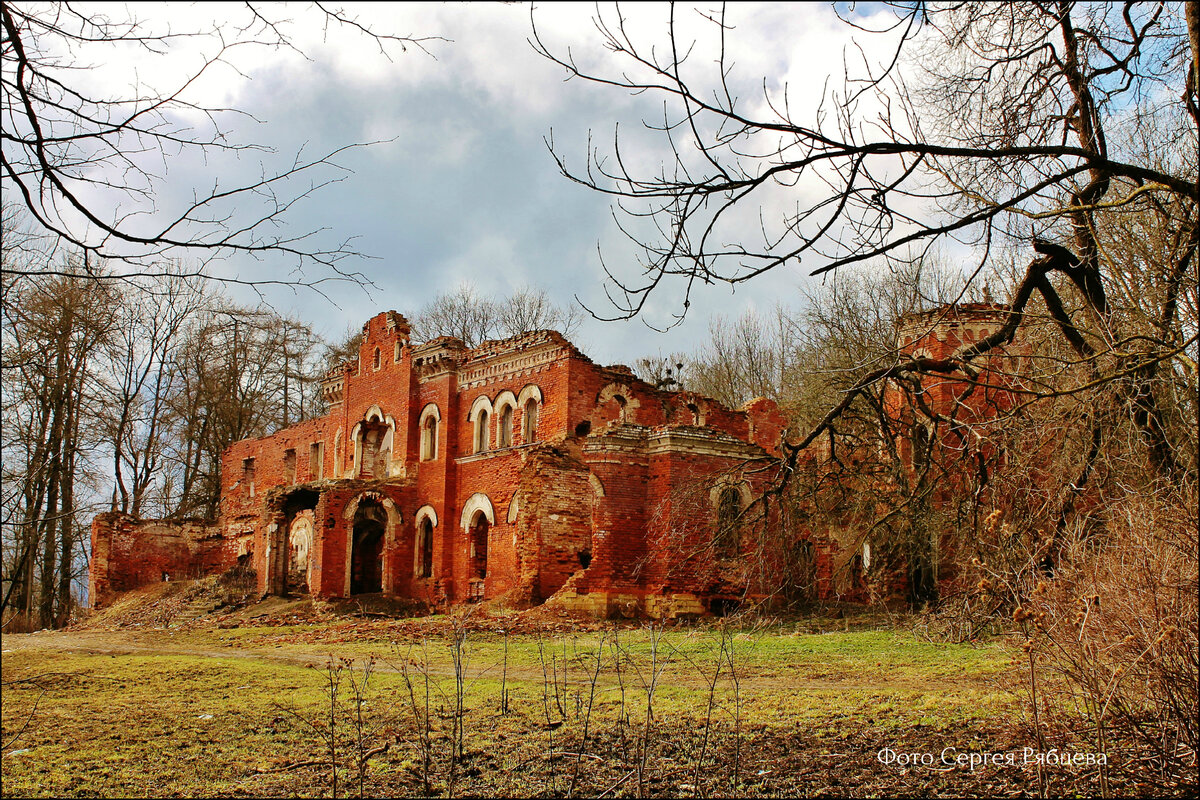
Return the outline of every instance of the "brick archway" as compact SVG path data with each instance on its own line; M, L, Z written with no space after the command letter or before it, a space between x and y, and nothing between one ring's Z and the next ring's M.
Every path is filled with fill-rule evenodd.
M460 519L460 526L467 535L467 550L468 566L466 600L477 601L485 598L486 588L488 538L496 522L495 509L490 499L485 493L477 492L470 497L464 505Z
M355 548L361 545L363 551L358 554L360 579L366 565L362 558L378 558L380 575L379 591L390 594L394 592L393 579L394 568L392 563L397 533L403 518L393 500L380 492L366 491L355 497L345 508L342 516L348 523L346 537L344 596L351 596L355 587ZM381 517L379 551L375 553L375 543L369 538L368 524L375 517ZM382 513L369 513L364 509L378 507ZM364 524L361 530L356 530L360 523ZM360 537L368 537L361 542L356 539Z

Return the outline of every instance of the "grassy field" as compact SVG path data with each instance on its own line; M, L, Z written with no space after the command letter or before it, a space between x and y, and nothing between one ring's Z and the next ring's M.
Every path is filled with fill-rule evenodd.
M69 631L3 637L3 791L6 796L57 795L145 796L276 795L330 796L337 795L647 796L957 794L1036 791L1036 774L1022 767L982 770L881 764L876 755L884 748L907 752L1019 750L1025 745L1019 699L1008 691L1010 659L997 645L941 645L920 641L906 631L862 629L812 633L812 624L757 624L691 627L527 625L508 617L471 620L362 621L193 629ZM1064 788L1089 779L1083 773L1063 773Z

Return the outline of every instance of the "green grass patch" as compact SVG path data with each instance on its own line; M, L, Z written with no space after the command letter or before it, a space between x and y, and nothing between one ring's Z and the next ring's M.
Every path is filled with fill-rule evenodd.
M436 754L435 789L504 794L567 788L564 762L552 753L595 746L620 763L645 725L648 684L655 682L653 727L664 732L656 753L671 763L753 736L843 736L847 730L869 729L890 737L912 726L951 727L1002 719L1015 701L995 686L1008 661L995 647L929 644L901 631L847 631L818 634L755 630L625 628L618 631L508 636L495 632L472 631L465 640L464 760L451 771L447 759L457 697L449 625L433 621L416 628L376 627L365 636L353 624L99 633L5 637L2 775L5 795L175 796L328 794L329 657L348 660L359 677L366 658L377 658L364 712L370 746L390 748L371 763L374 792L412 793L422 788L418 722L428 709ZM335 715L340 782L354 779L352 705L344 691ZM415 716L402 670L407 669L418 699ZM712 744L702 744L705 719L711 720ZM601 643L601 668L593 689L592 677ZM108 643L112 653L79 652ZM425 680L431 688L429 709L423 704ZM735 675L721 653L732 652ZM582 742L585 723L594 745ZM596 791L607 773L594 773ZM500 714L505 691L509 713ZM340 672L343 689L351 673Z

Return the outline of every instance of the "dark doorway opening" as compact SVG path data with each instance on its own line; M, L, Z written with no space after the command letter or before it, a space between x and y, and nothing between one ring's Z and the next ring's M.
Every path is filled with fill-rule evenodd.
M362 503L356 513L352 530L351 573L350 594L381 593L383 586L383 550L386 521L386 512L378 503Z
M736 613L741 607L741 599L724 597L714 597L709 602L709 609L714 616L723 617Z
M424 518L420 526L420 540L419 545L420 559L416 577L423 578L433 577L433 524L429 518Z
M909 569L909 603L915 608L936 604L938 597L938 589L934 569L928 554L922 553L910 560Z

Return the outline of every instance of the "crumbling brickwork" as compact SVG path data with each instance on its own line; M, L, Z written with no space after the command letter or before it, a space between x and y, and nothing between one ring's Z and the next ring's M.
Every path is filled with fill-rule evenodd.
M93 607L103 606L115 594L159 581L194 577L221 572L249 553L249 536L223 537L218 527L210 523L194 520L177 522L143 521L125 514L113 512L99 515L93 522L91 533L91 556L89 568L89 594Z
M598 367L556 332L542 331L469 349L452 337L414 346L404 317L387 311L366 322L358 358L328 373L322 386L328 414L228 448L222 458L220 518L210 525L150 523L105 514L93 525L92 596L99 603L112 593L170 575L220 571L242 559L253 565L262 594L311 593L329 598L379 592L439 605L492 600L520 607L553 599L568 608L603 615L640 612L662 617L722 610L746 595L761 597L772 590L752 561L774 558L762 545L772 536L777 546L801 549L819 597L867 598L863 581L837 586L834 562L859 557L836 537L786 529L778 511L750 525L738 516L761 492L769 472L757 468L777 457L786 422L773 402L760 398L737 410L691 392L661 390L637 379L626 366ZM952 323L913 320L901 343L937 358L995 324L995 316L968 311ZM929 387L935 404L955 402L952 385ZM982 419L996 398L982 392L973 400Z

